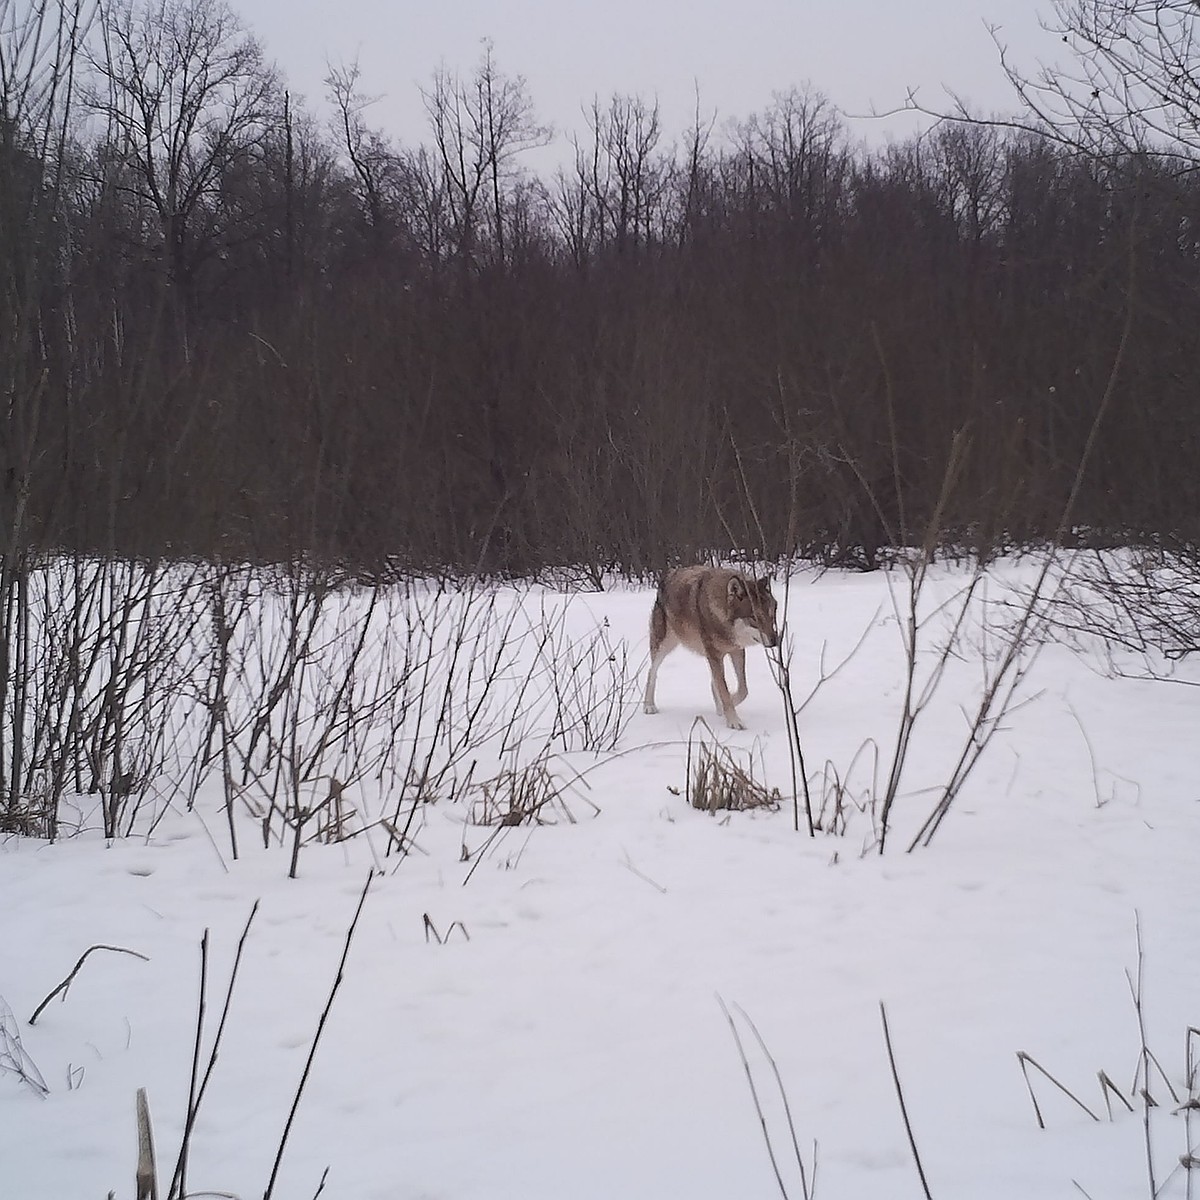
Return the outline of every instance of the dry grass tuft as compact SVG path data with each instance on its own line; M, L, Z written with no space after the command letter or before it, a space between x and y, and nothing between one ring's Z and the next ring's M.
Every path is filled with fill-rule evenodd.
M783 800L778 788L769 788L755 779L752 761L748 758L744 766L737 761L729 747L701 742L694 752L689 744L688 765L688 801L694 808L712 813L723 810L736 811L759 809L778 810Z
M494 777L479 784L480 797L472 805L471 820L475 825L508 827L529 824L547 825L565 821L575 825L576 818L567 802L565 786L550 770L545 759L539 760L519 768L502 770Z

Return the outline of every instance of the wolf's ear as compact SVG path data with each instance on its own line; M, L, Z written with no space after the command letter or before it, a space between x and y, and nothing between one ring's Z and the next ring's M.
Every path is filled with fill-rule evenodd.
M734 576L729 580L728 587L728 597L731 602L739 602L746 597L745 582L738 576Z

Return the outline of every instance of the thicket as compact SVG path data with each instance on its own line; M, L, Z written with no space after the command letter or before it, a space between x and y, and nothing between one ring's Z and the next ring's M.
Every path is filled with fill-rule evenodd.
M958 122L883 149L855 145L826 99L805 89L778 94L762 113L666 142L655 107L633 96L596 103L574 143L574 164L544 179L522 164L548 138L522 79L503 72L489 49L467 78L439 68L424 91L430 140L410 148L374 128L355 67L330 74L331 126L296 108L261 47L220 0L0 5L0 310L0 515L5 559L54 550L127 557L337 564L361 575L392 569L529 574L554 564L643 573L675 560L743 549L873 566L883 545L917 539L941 493L952 444L964 447L941 524L949 541L985 555L1052 535L1131 305L1135 313L1114 401L1075 511L1076 532L1098 543L1196 536L1199 428L1194 379L1200 339L1200 184L1176 161L1128 147L1104 157L1022 130Z

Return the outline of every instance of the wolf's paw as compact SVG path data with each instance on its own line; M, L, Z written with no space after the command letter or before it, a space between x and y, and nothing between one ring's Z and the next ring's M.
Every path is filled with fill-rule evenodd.
M644 712L648 715L653 715L657 714L659 710L655 704L648 702L644 703Z

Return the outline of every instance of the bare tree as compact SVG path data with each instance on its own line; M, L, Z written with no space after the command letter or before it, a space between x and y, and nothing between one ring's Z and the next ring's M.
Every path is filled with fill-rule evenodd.
M1072 64L1046 66L1031 75L1012 62L1007 48L1001 46L1002 61L1022 101L1048 132L1095 155L1148 153L1170 159L1182 170L1193 170L1200 147L1200 7L1192 0L1053 0L1053 14L1043 25L1071 50Z
M102 7L102 44L91 56L99 83L91 92L90 105L108 122L108 140L131 168L137 199L147 204L157 221L169 278L176 283L189 282L202 256L221 238L219 187L223 174L260 149L265 130L280 108L276 74L266 60L260 43L246 31L226 0L114 0ZM197 225L205 207L214 227L206 246L199 244Z
M589 128L588 141L573 140L575 155L574 175L570 179L560 171L556 191L556 220L577 253L586 245L614 246L619 253L648 244L660 214L669 176L669 163L658 153L661 131L659 107L636 96L615 95L605 109L596 98L586 116Z
M360 91L361 71L357 61L331 68L325 82L328 98L334 109L334 124L336 135L349 162L361 203L378 246L385 242L390 197L396 186L399 156L383 133L367 126L362 113L380 98Z
M966 241L968 248L978 246L985 236L996 228L1003 215L1005 147L1001 131L985 124L948 124L936 130L930 140L941 205L950 215Z
M502 263L506 260L507 210L512 186L519 173L519 155L549 142L550 129L538 123L524 77L506 75L495 63L492 42L485 40L483 56L471 79L465 82L443 65L435 72L431 87L421 92L434 137L434 151L440 161L457 253L465 264L472 264L478 256L481 230L490 233L496 259Z
M837 190L831 186L845 169L847 160L841 123L827 98L817 91L794 89L775 94L769 109L737 125L734 134L737 157L744 172L747 195L753 207L770 215L775 222L786 222L795 234L805 237L818 236L830 217L826 202Z
M284 93L283 128L269 137L266 147L265 167L275 178L272 194L282 193L282 204L274 204L276 210L282 209L281 228L284 252L283 277L290 281L303 274L317 276L328 267L330 211L338 179L336 155L322 135L317 119L308 110L295 111L290 94ZM269 228L279 228L279 222L266 221Z

